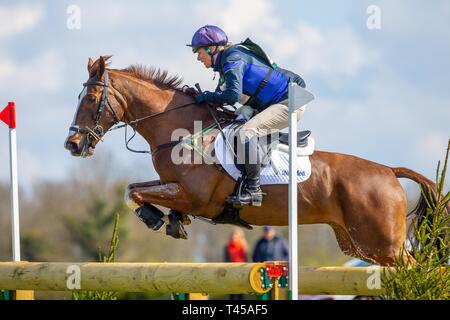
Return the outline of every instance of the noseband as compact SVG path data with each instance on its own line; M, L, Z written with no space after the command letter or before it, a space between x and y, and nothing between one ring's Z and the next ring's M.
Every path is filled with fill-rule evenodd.
M101 117L107 105L114 117L115 121L114 125L120 122L120 120L116 113L114 109L110 104L108 98L108 82L109 78L107 70L105 69L103 82L98 80L94 81L88 81L82 84L84 88L90 85L102 86L103 88L102 96L97 109L94 128L92 129L88 127L81 128L78 126L70 126L69 130L74 132L83 134L87 134L87 139L89 143L89 147L92 147L92 142L99 141L106 133L103 128L100 124Z

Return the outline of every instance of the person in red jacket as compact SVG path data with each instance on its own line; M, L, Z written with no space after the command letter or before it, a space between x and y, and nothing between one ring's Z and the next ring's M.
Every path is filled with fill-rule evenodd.
M248 246L242 229L236 228L231 232L229 240L225 248L225 262L247 262ZM230 300L243 300L243 294L230 294Z

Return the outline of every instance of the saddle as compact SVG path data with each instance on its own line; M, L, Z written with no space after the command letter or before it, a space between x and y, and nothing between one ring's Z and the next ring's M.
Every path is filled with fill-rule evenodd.
M232 150L235 152L232 156L230 151L226 151L230 146L225 147L226 143L221 135L216 137L215 146L215 154L222 167L236 182L235 188L233 192L228 198L223 212L213 220L216 223L234 224L249 229L253 228L247 222L241 219L239 213L243 205L238 202L234 201L242 188L244 183L243 179L244 165L237 163L237 132L244 123L234 123L224 129L224 134L228 142L233 142ZM261 184L286 184L289 180L289 156L288 152L289 134L278 132L278 134L265 136L259 139L259 152L261 152ZM297 133L297 182L300 183L308 179L311 173L311 167L309 156L314 152L314 140L311 136L311 131L307 130Z
M272 141L273 136L269 134L258 139L258 145L259 149L262 154L262 165L264 166L270 159L271 152L273 147L286 152L288 151L289 141L289 133L278 132L275 136L276 141ZM229 141L233 141L234 157L234 163L239 170L243 173L243 165L237 163L237 157L236 159L237 149L237 132L245 124L239 121L233 123L226 128L226 139ZM308 147L308 139L311 135L311 130L304 130L306 131L297 132L297 148L304 148Z
M307 130L299 132L297 132L297 147L303 148L304 147L308 146L308 138L311 134L311 131ZM287 133L280 132L279 141L281 143L285 145L289 145L289 134Z

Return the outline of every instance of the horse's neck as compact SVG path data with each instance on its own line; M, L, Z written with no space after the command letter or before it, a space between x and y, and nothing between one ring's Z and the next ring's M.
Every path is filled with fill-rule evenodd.
M152 115L156 115L138 123L137 130L140 135L148 142L152 149L156 148L159 145L171 141L175 132L175 139L179 138L178 133L189 132L194 132L194 121L200 121L200 123L196 123L195 130L200 125L204 128L213 121L207 109L194 105L170 111L170 110L193 102L192 98L176 90L164 90L150 83L119 73L114 73L115 84L128 105L124 115L124 122L129 123L134 120Z

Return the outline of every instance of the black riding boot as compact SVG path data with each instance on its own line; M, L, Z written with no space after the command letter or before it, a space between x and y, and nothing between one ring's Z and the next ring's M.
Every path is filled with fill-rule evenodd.
M256 137L246 141L244 145L245 159L245 183L244 187L241 192L240 197L240 201L244 204L251 204L254 206L261 206L263 195L260 185L261 157L257 139Z
M254 206L261 206L263 198L263 194L260 185L260 178L261 164L260 163L256 164L245 164L246 176L246 182L245 186L241 192L240 199L242 203L251 204Z

